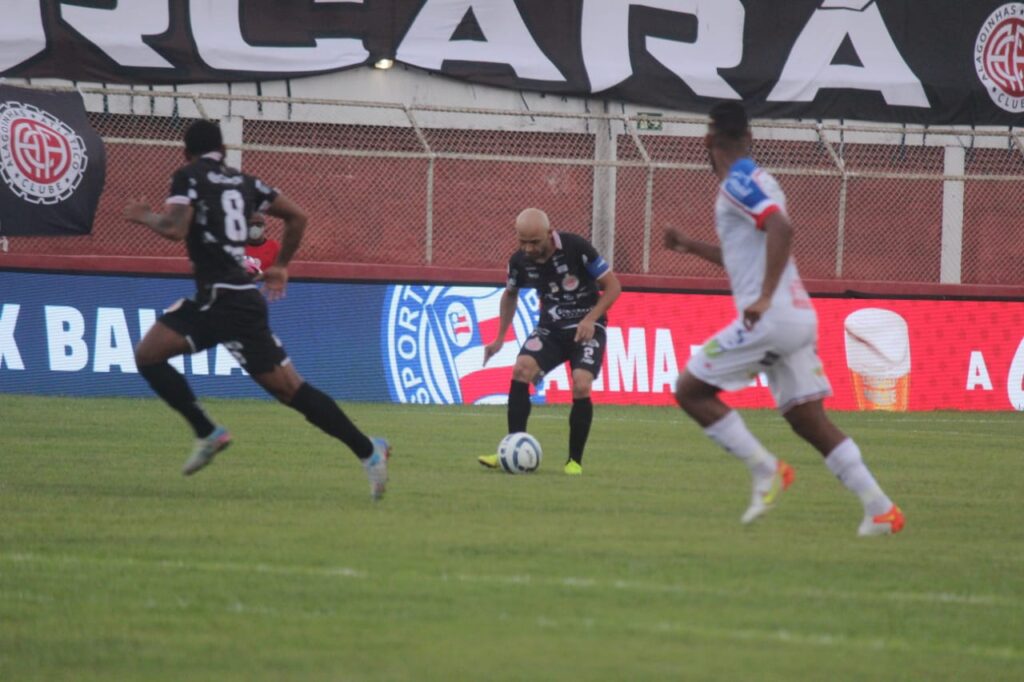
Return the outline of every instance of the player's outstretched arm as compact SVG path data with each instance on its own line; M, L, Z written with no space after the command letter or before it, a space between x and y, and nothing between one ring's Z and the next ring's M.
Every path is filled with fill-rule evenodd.
M289 264L299 247L308 222L308 218L305 212L295 203L282 194L278 194L266 211L269 214L282 219L284 223L283 235L280 248L275 264L285 267Z
M278 194L267 209L268 214L282 219L284 223L284 229L280 249L273 264L263 270L263 289L269 300L275 300L284 297L288 279L287 267L300 245L308 220L307 215L300 207L282 194Z
M722 254L720 246L692 239L676 228L668 227L664 233L664 246L668 249L679 253L696 255L719 266L723 265Z
M193 213L192 205L182 204L168 204L166 213L157 213L152 211L144 198L128 202L123 211L124 217L131 222L145 225L164 238L174 241L181 241L187 236Z
M518 304L518 290L506 288L503 292L499 306L499 327L494 340L493 340L484 347L484 355L483 364L485 365L493 355L500 351L504 344L505 336L512 321Z

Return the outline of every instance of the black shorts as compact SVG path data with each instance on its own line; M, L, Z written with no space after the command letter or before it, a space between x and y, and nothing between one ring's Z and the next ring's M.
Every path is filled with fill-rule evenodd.
M592 340L578 344L575 340L576 327L566 329L537 326L520 349L520 355L529 355L535 359L544 374L568 360L572 370L581 369L591 372L596 379L600 371L606 346L606 332L604 326L596 325Z
M267 304L262 294L255 288L233 289L214 286L209 300L202 305L191 299L183 299L172 306L157 320L185 337L196 352L221 344L235 357L241 367L251 374L262 374L288 362L288 357L280 342L269 329Z

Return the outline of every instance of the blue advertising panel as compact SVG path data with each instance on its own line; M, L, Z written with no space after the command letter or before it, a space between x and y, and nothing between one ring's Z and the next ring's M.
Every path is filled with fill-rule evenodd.
M67 275L0 271L0 392L94 396L152 396L148 384L137 374L132 349L165 308L194 290L189 279L90 275ZM292 282L284 299L270 304L271 327L284 344L299 373L337 399L376 401L390 400L380 344L381 312L388 291L385 285L369 284ZM250 379L223 346L171 361L185 375L199 396L232 397L265 397L263 390Z
M517 351L535 325L539 305L534 291L524 292L504 348L483 367L483 346L497 334L501 288L491 287L292 281L284 299L270 303L270 323L301 375L338 400L450 403L504 402ZM0 392L84 396L153 396L134 365L133 348L163 311L194 290L191 280L183 277L152 277L0 271ZM200 397L267 397L226 349L220 347L172 360ZM534 400L543 401L543 386Z

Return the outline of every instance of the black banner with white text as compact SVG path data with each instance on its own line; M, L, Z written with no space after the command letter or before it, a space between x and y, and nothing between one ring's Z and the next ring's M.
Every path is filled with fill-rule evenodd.
M841 118L915 123L1020 125L1024 118L1024 3L995 0L786 0L426 0L156 0L69 2L54 0L5 0L0 33L0 75L19 78L55 77L88 82L152 84L273 80L364 66L382 58L469 81L563 95L606 97L683 111L704 111L718 99L742 99L756 117ZM331 94L359 100L359 91Z

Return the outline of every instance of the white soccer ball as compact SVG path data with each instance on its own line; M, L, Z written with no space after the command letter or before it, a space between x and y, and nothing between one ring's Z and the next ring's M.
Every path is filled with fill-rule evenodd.
M525 432L517 432L505 436L498 445L498 458L502 467L506 472L514 474L522 474L534 472L539 468L542 457L542 449L537 439Z

